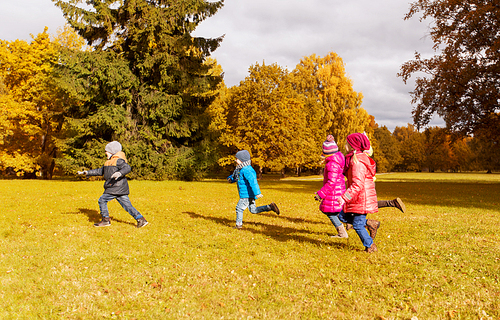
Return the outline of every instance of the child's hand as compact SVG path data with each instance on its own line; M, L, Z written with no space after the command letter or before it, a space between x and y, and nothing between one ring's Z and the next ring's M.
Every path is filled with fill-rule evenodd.
M264 195L260 194L256 196L256 199L259 199L263 197L263 196Z
M343 206L345 204L345 200L341 197L338 197L336 200L337 204L338 202L340 206Z
M314 197L314 198L316 201L320 201L323 199L316 193Z
M123 175L119 172L115 172L111 177L111 179L115 179L115 180L121 177Z
M77 171L77 174L80 175L87 175L88 172L85 170L83 171Z

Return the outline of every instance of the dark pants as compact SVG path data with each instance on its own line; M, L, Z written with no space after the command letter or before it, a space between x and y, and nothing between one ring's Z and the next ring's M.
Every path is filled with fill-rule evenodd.
M373 244L373 241L365 227L366 225L366 215L364 214L350 213L346 213L342 211L339 215L339 220L345 223L352 224L354 229L365 247L368 248Z
M129 198L128 195L113 195L104 193L98 200L100 211L101 216L104 218L109 218L109 214L107 204L110 200L116 199L125 210L136 220L137 220L143 217L138 211L138 210L133 207Z

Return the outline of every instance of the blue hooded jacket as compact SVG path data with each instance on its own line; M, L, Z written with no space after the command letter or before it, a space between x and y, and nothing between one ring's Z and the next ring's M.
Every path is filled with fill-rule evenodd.
M238 189L240 198L248 198L255 199L257 195L261 194L261 192L258 184L257 177L256 173L252 166L248 165L240 169L239 173L239 177L237 181L233 179L233 175L229 176L228 179L231 182L237 182Z

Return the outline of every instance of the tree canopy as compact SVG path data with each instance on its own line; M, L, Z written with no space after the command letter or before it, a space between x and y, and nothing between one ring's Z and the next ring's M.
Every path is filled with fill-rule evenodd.
M195 151L202 146L208 124L206 109L215 96L205 94L214 89L221 80L221 76L208 73L212 66L204 62L219 45L223 38L208 39L190 36L200 22L213 15L222 7L223 1L212 2L203 0L171 1L160 0L154 1L141 0L117 2L113 0L93 1L72 0L68 1L53 0L62 10L69 24L93 47L94 51L76 56L70 55L67 61L78 59L77 63L62 63L60 70L64 82L73 85L72 89L66 88L72 99L80 98L80 106L67 115L76 119L86 119L87 125L99 126L101 130L89 136L82 131L70 147L90 152L101 146L103 140L120 140L128 152L130 161L139 169L134 172L150 173L145 177L159 179L190 176L195 165L201 170L204 152ZM83 75L92 75L87 80ZM86 88L90 88L90 92L84 92Z
M79 46L78 39L74 37L69 29L63 30L54 41L50 39L47 28L39 34L29 43L23 40L9 41L0 41L0 102L1 108L0 121L2 125L0 136L0 170L8 168L20 174L31 175L40 171L43 178L51 178L55 167L55 159L59 150L58 146L64 122L64 110L65 100L54 83L52 75L53 67L57 62L59 58L60 47Z
M321 165L321 145L328 134L333 134L342 151L346 135L354 132L373 131L370 127L371 118L361 106L362 94L353 91L352 82L346 75L342 59L336 53L331 53L324 57L314 55L303 58L292 72L277 65L254 65L249 70L249 75L239 85L223 91L222 98L211 105L212 114L216 115L214 125L220 132L220 142L229 148L233 154L239 149L248 149L252 154L254 163L264 168L278 170L288 168L300 172L301 168L315 168ZM232 159L231 154L221 162L226 165Z
M219 126L221 130L220 141L234 151L247 148L252 154L253 163L262 167L280 170L285 167L296 168L304 165L315 158L310 154L314 147L314 140L307 122L303 99L293 88L288 71L275 64L271 65L260 65L256 64L249 69L249 76L237 86L231 88L221 111L225 115L223 121Z
M423 58L419 53L415 53L415 59L402 65L399 75L406 83L413 74L420 73L425 74L416 78L416 84L412 96L412 103L416 104L413 110L413 120L418 129L429 124L434 113L442 117L451 131L465 135L472 133L491 115L500 111L500 32L500 5L494 0L468 0L464 1L446 0L419 0L413 2L405 19L409 19L421 12L421 20L431 19L433 24L430 29L430 35L437 55L430 58Z
M297 91L305 97L310 125L315 128L313 134L316 141L323 142L327 134L332 134L337 142L342 146L348 134L355 132L369 132L370 137L372 133L369 125L370 121L368 113L361 106L363 97L362 93L354 92L352 80L347 76L344 63L341 57L332 51L323 58L314 54L303 58L292 72L293 82Z

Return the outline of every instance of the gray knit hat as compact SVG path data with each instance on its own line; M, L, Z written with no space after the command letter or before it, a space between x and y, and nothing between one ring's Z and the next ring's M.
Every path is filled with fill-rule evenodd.
M121 151L122 151L122 147L120 143L117 141L113 141L109 143L108 143L105 148L105 151L111 153L111 154L115 154Z
M243 162L249 161L251 159L250 154L247 150L240 150L242 151L238 151L235 156L236 158Z

